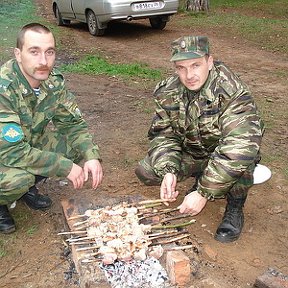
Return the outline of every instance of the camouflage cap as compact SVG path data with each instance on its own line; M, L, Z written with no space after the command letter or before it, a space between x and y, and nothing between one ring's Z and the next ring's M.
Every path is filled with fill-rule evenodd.
M172 57L169 61L178 61L197 58L200 58L204 56L209 53L209 42L207 37L205 36L184 36L180 38L179 38L172 42L171 46L172 48Z

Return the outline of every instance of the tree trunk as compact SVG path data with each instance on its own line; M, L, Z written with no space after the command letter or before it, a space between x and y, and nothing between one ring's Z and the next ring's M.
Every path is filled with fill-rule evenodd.
M187 0L186 4L186 10L189 11L199 12L200 11L208 11L209 9L209 0Z

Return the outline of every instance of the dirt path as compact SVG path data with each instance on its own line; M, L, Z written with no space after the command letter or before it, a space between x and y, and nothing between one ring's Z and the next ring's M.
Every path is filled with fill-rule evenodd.
M64 198L77 197L97 199L101 193L109 193L116 196L139 193L148 197L158 197L159 188L146 188L138 182L133 172L136 164L144 155L148 144L146 134L152 114L152 102L151 93L156 83L151 82L137 83L126 83L114 77L66 75L67 83L71 90L76 93L82 110L101 149L105 174L103 185L95 192L87 188L76 192L69 186L60 187L58 180L50 180L39 187L49 194L55 203L51 211L44 213L27 210L22 203L18 203L16 209L12 212L18 224L18 229L14 236L7 236L6 240L13 244L4 258L0 261L0 280L2 287L77 287L77 276L72 273L69 262L63 254L64 248L61 238L55 234L65 226L60 204L60 200ZM195 261L193 282L190 287L215 287L219 288L252 287L256 277L265 272L268 267L273 267L288 275L287 256L288 246L287 221L288 217L287 202L288 189L287 180L283 177L281 162L274 159L272 165L273 177L268 183L252 187L245 209L245 225L243 233L238 242L224 245L213 240L213 234L222 217L225 206L224 200L208 204L205 210L198 216L196 224L191 227L191 233L201 248L199 256ZM275 105L284 105L287 92L287 79L280 78L278 71L288 70L288 61L281 56L257 49L239 39L231 37L222 38L214 31L186 29L177 26L177 17L172 18L163 32L152 30L147 21L111 24L106 37L93 37L89 34L85 25L75 24L68 28L60 28L58 43L62 49L58 61L62 62L73 61L75 53L84 54L88 52L99 53L106 56L112 62L140 62L172 72L169 47L171 41L185 34L204 34L210 36L214 58L222 60L238 72L251 88L265 115L276 112L271 108ZM267 161L276 148L284 153L288 137L286 112L276 122L277 127L268 127L263 146ZM49 0L38 1L39 11L53 26L54 22ZM179 185L179 191L185 191L193 182L187 181ZM27 228L33 226L38 227L34 233L28 233Z

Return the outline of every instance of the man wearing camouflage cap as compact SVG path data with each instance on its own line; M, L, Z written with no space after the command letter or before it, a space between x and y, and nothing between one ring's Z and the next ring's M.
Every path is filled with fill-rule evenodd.
M161 185L160 194L161 199L174 200L178 195L176 188L177 182L193 176L196 180L192 188L188 191L182 203L179 207L180 212L196 215L204 208L208 200L227 197L226 209L221 223L215 234L215 239L223 243L237 240L241 233L244 221L243 208L247 195L248 190L253 184L253 172L259 159L260 145L264 129L255 104L248 87L225 65L221 62L214 62L209 52L208 38L204 36L184 36L172 42L172 60L177 74L159 83L154 91L156 110L148 135L151 141L147 156L140 162L135 171L138 178L147 185Z
M24 26L18 34L17 47L14 51L15 58L4 64L0 69L0 173L0 233L12 233L15 229L15 224L7 206L21 198L31 209L46 209L50 207L52 202L48 196L39 194L35 184L42 179L55 176L60 177L65 177L73 183L74 188L80 189L91 174L92 180L92 188L96 189L103 177L98 146L93 143L92 137L88 132L87 125L75 101L74 95L67 90L62 75L54 68L55 58L55 38L47 27L37 23L32 23ZM83 168L76 163L83 159L84 162ZM53 130L48 128L52 123L55 125Z

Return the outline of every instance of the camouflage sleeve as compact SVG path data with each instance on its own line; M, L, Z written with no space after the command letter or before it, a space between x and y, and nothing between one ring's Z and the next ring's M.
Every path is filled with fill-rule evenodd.
M93 142L92 135L88 131L87 124L83 118L79 108L75 101L75 96L64 88L61 94L63 98L62 103L59 107L55 116L53 119L53 122L57 128L62 134L67 136L67 140L69 145L74 149L80 152L80 153L86 161L93 159L100 159L99 149L97 145Z
M182 142L181 137L176 135L173 130L170 119L171 115L171 111L179 109L176 103L174 103L172 95L174 94L174 91L168 92L163 94L161 91L161 86L166 86L166 82L162 83L159 83L154 92L155 98L156 109L155 110L155 115L148 133L148 135L151 141L150 146L148 152L154 172L160 177L163 178L166 173L172 173L177 175L180 170L182 150L181 147ZM162 94L162 97L157 97L157 94Z
M50 176L57 176L62 177L68 175L72 167L73 162L58 154L46 151L41 151L30 146L23 132L19 116L13 107L13 103L9 101L7 95L14 92L13 91L9 91L5 85L0 86L0 160L2 164L8 167L14 167L27 170L29 172L35 175Z
M238 180L251 164L253 164L259 152L262 136L263 124L258 114L256 106L250 93L247 89L237 92L225 106L223 114L219 118L222 135L216 148L212 154L205 170L199 182L198 192L209 199L220 198L224 196Z

